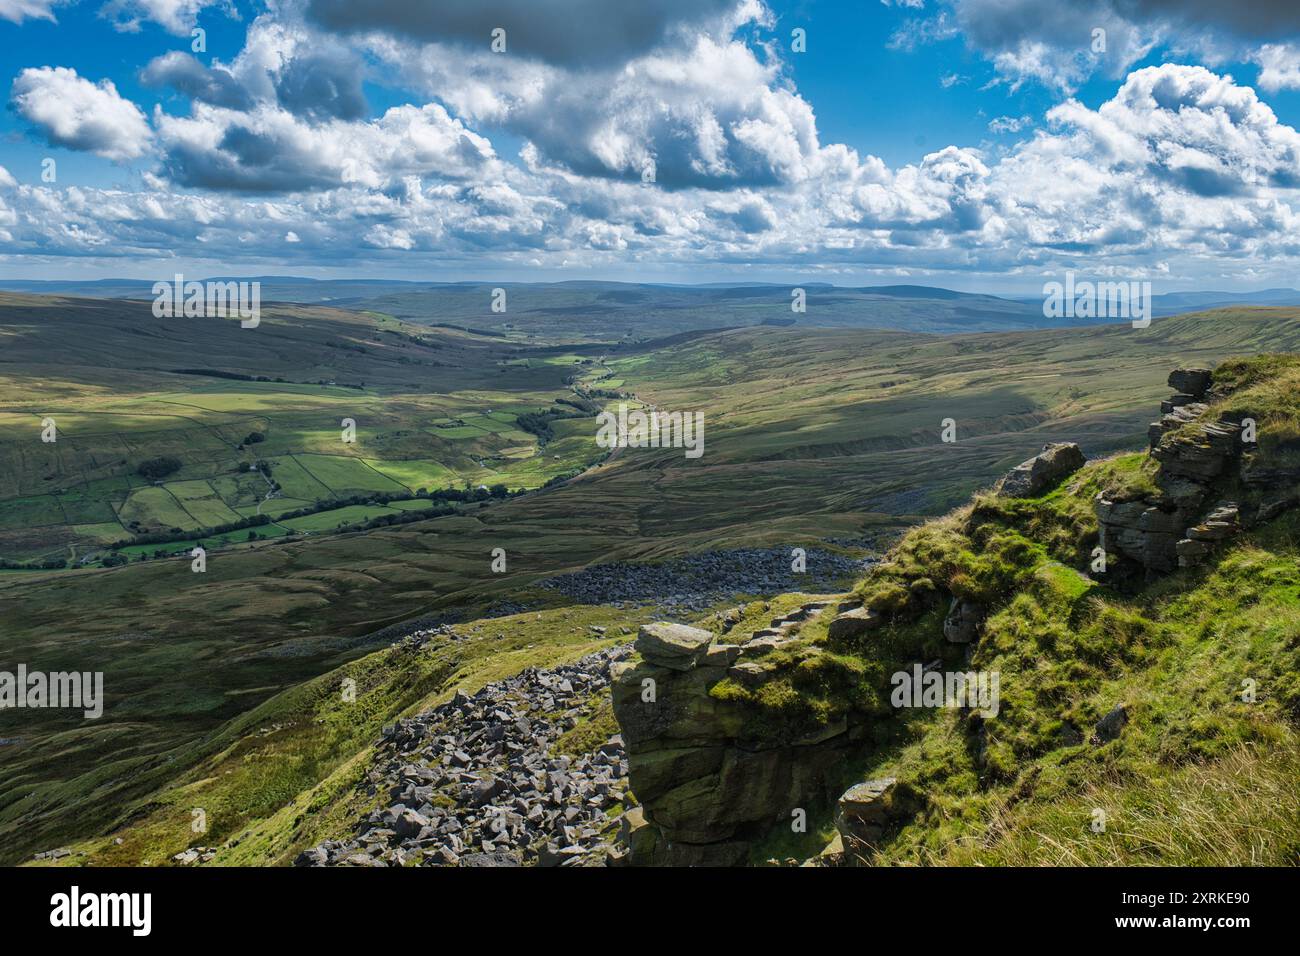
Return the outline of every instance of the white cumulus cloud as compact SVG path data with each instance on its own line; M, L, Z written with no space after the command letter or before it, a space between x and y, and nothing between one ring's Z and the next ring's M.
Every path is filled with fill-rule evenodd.
M1252 60L1260 66L1258 81L1260 88L1270 93L1285 90L1300 89L1300 45L1283 43L1264 45L1254 52Z
M96 84L78 76L75 70L63 67L51 68L25 68L15 80L11 92L11 102L19 114L39 128L51 144L91 152L114 161L126 161L140 157L146 152L151 136L146 118L135 105L120 95L112 81L105 79Z

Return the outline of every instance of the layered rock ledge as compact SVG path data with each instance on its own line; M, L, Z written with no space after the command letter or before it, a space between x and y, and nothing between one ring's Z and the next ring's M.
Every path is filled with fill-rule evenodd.
M1272 506L1248 514L1242 503L1229 497L1242 488L1268 489L1271 477L1251 472L1253 440L1248 440L1244 415L1211 417L1213 375L1208 369L1177 369L1169 377L1169 384L1179 392L1162 405L1162 417L1150 426L1151 456L1160 466L1152 479L1156 490L1140 488L1098 494L1094 503L1100 530L1100 545L1107 555L1107 581L1122 586L1126 579L1148 579L1202 562L1218 544L1234 536L1254 520L1266 520L1296 500L1285 496Z
M834 797L833 771L841 767L852 745L861 739L867 725L856 713L828 724L773 738L761 732L745 702L711 693L727 677L755 691L782 675L783 665L768 658L773 651L792 642L798 625L823 613L828 602L808 603L751 635L744 644L719 644L713 632L678 624L653 624L642 627L635 645L643 660L614 667L613 704L627 753L630 785L642 807L626 815L624 833L634 865L737 865L746 861L752 840L813 801Z

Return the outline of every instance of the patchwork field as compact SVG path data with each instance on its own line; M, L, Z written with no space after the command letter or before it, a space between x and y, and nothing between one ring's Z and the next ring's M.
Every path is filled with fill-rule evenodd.
M99 563L109 542L131 543L143 536L204 537L240 520L314 507L322 513L289 528L331 529L356 517L325 510L359 496L409 496L424 491L500 484L523 490L584 467L599 457L592 426L564 428L546 448L516 423L519 415L544 411L572 391L564 382L580 355L530 357L525 349L453 330L416 328L384 316L315 308L273 310L257 330L240 330L235 322L158 319L141 303L0 296L0 560L12 563ZM142 474L142 463L173 458L166 474ZM354 422L355 441L344 441L344 421ZM41 440L49 420L55 425L54 441ZM102 343L103 348L85 352L85 342Z

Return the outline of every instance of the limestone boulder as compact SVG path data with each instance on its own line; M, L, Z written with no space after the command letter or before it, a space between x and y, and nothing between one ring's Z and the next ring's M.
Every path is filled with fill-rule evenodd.
M730 667L727 672L727 676L738 682L743 686L751 689L760 686L766 679L769 673L769 669L757 661L751 660L744 660Z
M1212 545L1207 542L1188 538L1178 541L1176 547L1179 567L1192 567L1202 562L1212 552Z
M1050 443L1045 445L1040 453L1011 470L999 483L996 493L1001 497L1032 497L1041 494L1057 483L1083 466L1086 460L1077 443Z
M1172 371L1168 378L1168 385L1176 391L1198 398L1204 397L1212 382L1212 373L1210 369L1204 368L1180 368Z
M828 626L827 637L830 642L835 643L853 640L881 626L883 619L881 615L864 607L857 607L845 611L836 616Z
M843 843L844 861L850 865L863 865L869 862L871 856L890 829L914 815L923 801L913 788L892 778L880 778L856 784L843 793L837 802L834 817L834 823Z
M635 648L647 662L662 667L682 671L691 669L707 654L714 637L712 632L682 624L659 622L640 626Z
M701 661L703 666L727 667L734 663L741 654L741 649L740 645L724 644L715 644L708 649Z

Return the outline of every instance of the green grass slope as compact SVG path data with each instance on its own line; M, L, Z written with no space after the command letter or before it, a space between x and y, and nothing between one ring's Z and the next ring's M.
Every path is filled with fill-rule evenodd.
M92 827L83 819L44 829L38 845L21 833L6 842L0 863L12 864L27 858L32 848L45 849L65 841L70 854L52 862L57 865L130 866L170 864L172 856L191 847L214 847L218 852L211 865L287 865L304 848L348 833L356 818L371 809L362 783L382 726L446 701L458 691L472 694L485 685L531 667L553 667L629 639L650 614L599 606L532 612L456 626L456 640L441 637L418 649L399 644L376 651L278 694L223 726L218 732L171 755L170 765L147 770L131 799L120 799L92 814ZM569 731L567 742L577 754L593 734L602 742L615 730L607 713ZM355 694L343 693L348 680L355 682Z
M945 670L994 672L1000 676L1001 711L989 720L964 709L916 709L882 723L876 748L852 779L892 777L921 796L920 809L885 840L872 862L903 865L1300 865L1300 514L1293 510L1238 535L1206 564L1153 580L1135 594L1116 594L1087 575L1098 531L1091 500L1102 489L1149 480L1148 455L1142 452L1094 462L1036 500L980 496L971 504L912 531L856 589L865 605L889 617L888 625L839 650L891 670L905 660L943 660ZM1246 410L1261 420L1260 464L1276 468L1290 460L1300 419L1300 356L1269 356L1226 364L1216 380L1233 393L1210 408L1211 415ZM951 595L982 603L991 611L969 659L944 640L939 625ZM1094 724L1119 704L1130 718L1117 740L1092 740ZM822 828L797 849L807 850L829 834L829 810L823 807ZM790 853L789 839L777 839L765 852ZM876 684L882 702L889 689Z

